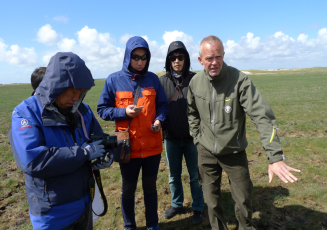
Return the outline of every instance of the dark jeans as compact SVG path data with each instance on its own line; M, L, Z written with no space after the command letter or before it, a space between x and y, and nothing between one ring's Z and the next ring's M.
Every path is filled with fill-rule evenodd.
M158 172L161 157L161 153L157 155L144 158L131 158L130 163L120 163L120 168L122 176L122 190L121 203L122 213L124 221L124 228L127 230L132 230L136 229L135 214L135 191L137 186L138 176L142 167L142 183L144 198L145 212L146 222L146 226L149 227L157 226L158 222L158 201L157 194L156 183Z
M71 224L63 228L62 230L92 230L93 228L93 224L92 207L92 202L90 202L89 206L85 211L80 218Z
M201 145L198 143L197 147L199 155L198 161L199 177L199 181L202 186L203 191L208 207L208 214L212 230L228 230L223 214L221 206L221 183L222 169L228 174L232 197L235 203L234 210L235 208L235 213L238 223L238 230L256 230L252 223L252 208L251 197L253 186L250 177L246 152L244 151L234 154L230 154L222 156L215 156Z
M182 172L182 161L184 156L187 168L190 178L190 182L191 194L193 199L192 206L193 210L203 211L204 207L204 201L202 189L199 185L198 178L198 171L197 167L198 161L198 154L197 149L192 140L180 141L173 141L165 140L165 144L166 158L169 168L169 184L171 192L171 206L176 208L183 207L184 196L183 192L183 188L181 176Z

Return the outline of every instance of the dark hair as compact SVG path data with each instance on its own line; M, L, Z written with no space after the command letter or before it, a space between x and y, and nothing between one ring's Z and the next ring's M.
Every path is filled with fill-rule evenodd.
M39 85L43 79L44 76L46 71L46 67L40 67L36 69L35 69L31 76L31 83L32 87L34 90L34 92Z

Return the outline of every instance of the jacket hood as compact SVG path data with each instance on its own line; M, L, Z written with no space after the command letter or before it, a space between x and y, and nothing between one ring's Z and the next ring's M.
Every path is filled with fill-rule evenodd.
M36 96L41 105L43 109L52 104L58 96L69 88L80 89L85 89L80 95L79 99L74 105L72 110L76 110L86 94L89 89L95 85L94 80L90 71L85 64L85 62L77 55L73 53L69 52L58 52L51 58L47 68L46 72L42 81L39 86L36 90Z
M141 70L146 73L148 70L149 65L151 57L151 55L148 44L144 38L137 36L133 36L135 37L132 37L127 41L126 46L122 70L125 72L131 72L128 70L129 64L130 66L131 55L132 51L137 48L145 48L147 51L147 62L144 68L144 70L145 71Z
M185 57L184 64L182 72L182 77L186 77L188 75L190 67L190 59L189 54L183 42L179 41L173 41L169 46L166 58L166 61L165 66L166 72L168 72L172 75L173 70L170 59L169 58L170 54L174 52L175 51L180 49L184 51Z

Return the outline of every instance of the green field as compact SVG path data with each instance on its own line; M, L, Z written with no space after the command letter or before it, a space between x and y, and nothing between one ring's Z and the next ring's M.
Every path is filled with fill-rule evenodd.
M254 216L254 221L259 229L286 229L293 230L297 229L318 230L327 229L327 127L327 68L312 68L308 69L281 71L268 71L250 70L250 76L257 88L270 104L276 116L278 125L280 138L282 142L287 164L301 170L301 174L296 174L300 180L296 183L283 184L275 175L272 184L268 183L267 160L259 140L259 136L254 125L247 118L247 134L249 145L247 151L251 175L254 186L253 202ZM30 95L32 91L30 84L22 84L18 85L0 85L0 176L0 229L32 229L29 219L27 198L26 198L23 173L18 169L13 158L7 136L11 120L11 115L13 108ZM205 207L203 224L196 226L191 225L192 210L191 205L192 201L188 184L189 180L187 171L184 166L182 177L184 184L185 199L184 204L185 208L184 213L167 221L163 216L164 211L170 206L170 192L168 182L168 168L163 152L161 161L157 184L159 201L159 226L163 229L210 229L209 221L207 215L207 207ZM123 228L123 221L120 208L121 178L118 164L114 163L109 169L102 170L103 183L109 206L108 213L96 223L95 229L119 230ZM222 182L222 191L223 209L230 229L236 229L236 221L233 209L233 203L226 174L225 173ZM135 197L136 203L136 219L139 229L146 230L145 223L143 196L141 183L139 183ZM84 101L89 104L94 112L105 80L98 80L95 87L88 93ZM114 123L101 121L96 115L105 131L111 135L114 130Z

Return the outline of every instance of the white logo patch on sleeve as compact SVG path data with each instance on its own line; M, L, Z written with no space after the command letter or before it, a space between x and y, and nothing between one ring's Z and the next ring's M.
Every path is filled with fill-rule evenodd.
M27 119L22 119L21 122L22 127L19 129L22 130L27 128L31 128L33 126L28 125L29 123Z
M28 124L28 120L27 119L23 119L21 122L22 127L23 126L27 126Z

